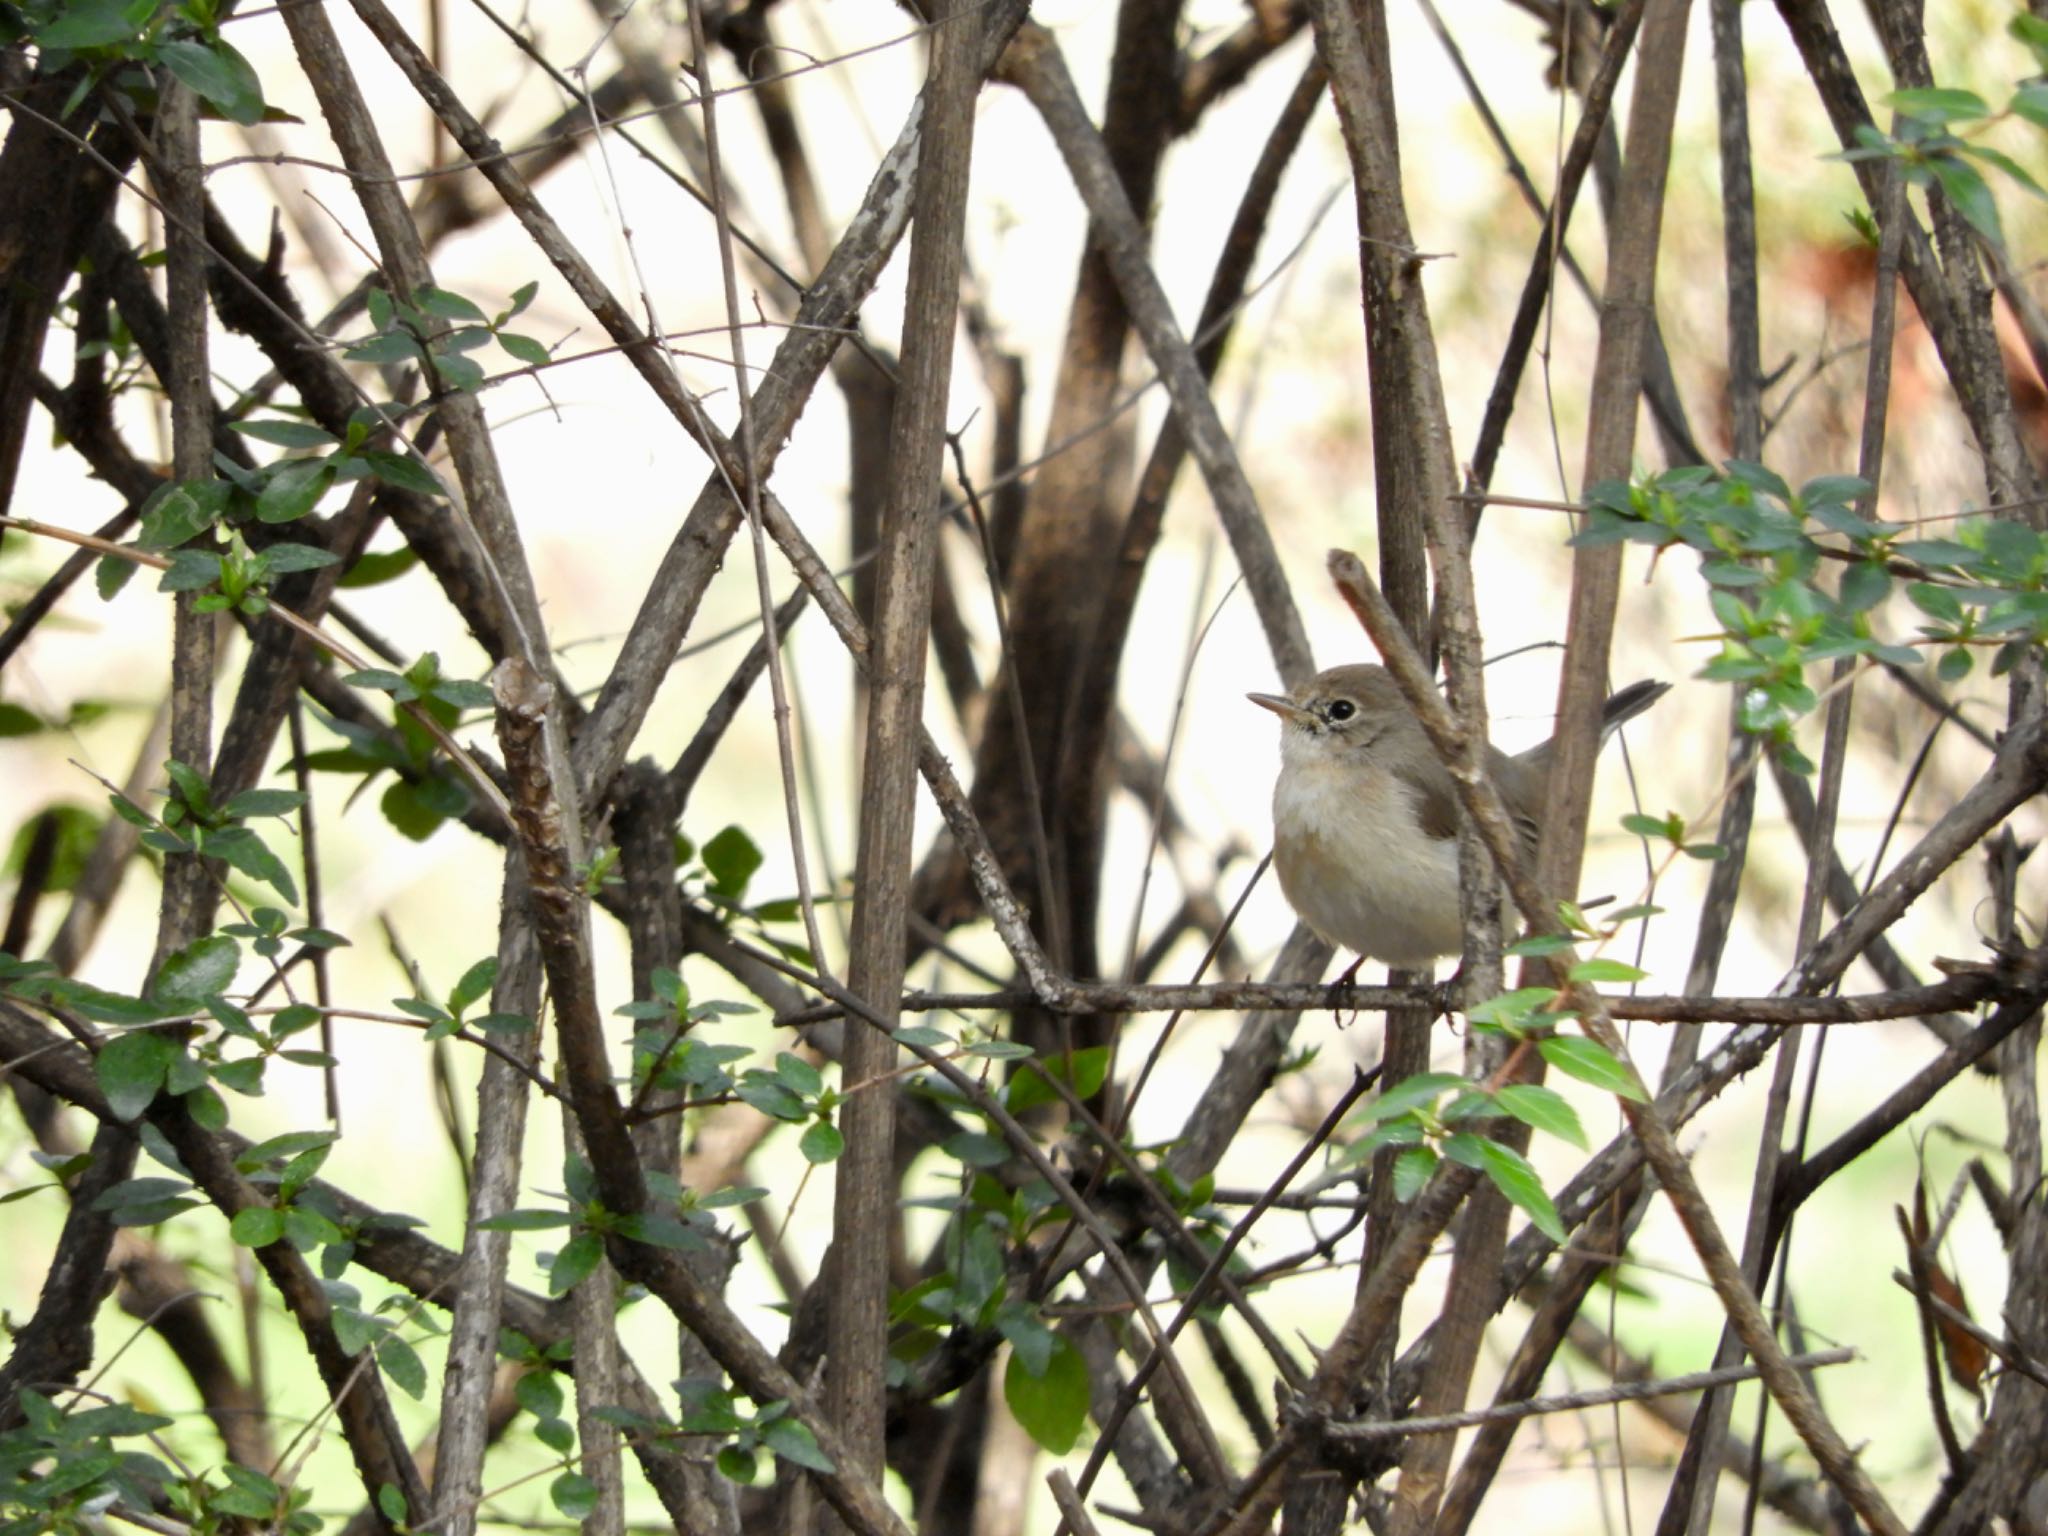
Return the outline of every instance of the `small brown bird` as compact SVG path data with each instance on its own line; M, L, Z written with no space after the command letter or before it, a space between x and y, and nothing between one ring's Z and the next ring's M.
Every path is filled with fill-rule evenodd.
M1455 785L1388 671L1376 665L1347 665L1324 671L1295 697L1255 693L1248 698L1283 717L1282 766L1274 790L1275 866L1283 892L1304 922L1327 942L1402 969L1420 969L1463 948L1457 844L1457 803ZM1521 833L1525 854L1534 857L1553 744L1547 741L1515 757L1488 746L1488 769ZM1603 708L1602 739L1656 702L1671 685L1643 680L1611 696Z

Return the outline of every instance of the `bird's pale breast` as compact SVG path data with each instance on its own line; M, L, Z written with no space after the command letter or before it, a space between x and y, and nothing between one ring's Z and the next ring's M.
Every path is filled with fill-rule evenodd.
M1275 868L1287 900L1312 929L1331 943L1398 967L1419 969L1462 948L1456 841L1425 836L1411 789L1385 773L1343 761L1345 756L1306 741L1277 781L1274 798Z

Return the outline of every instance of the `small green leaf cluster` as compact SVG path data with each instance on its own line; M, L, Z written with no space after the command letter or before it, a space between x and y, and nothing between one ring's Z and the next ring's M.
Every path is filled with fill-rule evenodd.
M765 859L751 835L741 826L729 824L700 847L678 834L674 844L679 881L687 893L731 922L744 921L754 938L795 964L810 968L816 963L807 946L776 935L771 927L800 921L801 903L794 897L747 903L749 885Z
M797 1468L826 1473L836 1470L833 1461L823 1452L809 1428L792 1414L790 1401L781 1399L759 1404L750 1412L743 1411L735 1397L717 1381L694 1377L677 1381L681 1412L675 1429L686 1435L703 1435L726 1438L715 1460L720 1473L737 1484L752 1484L759 1476L763 1451ZM614 1420L629 1428L651 1427L635 1416L626 1415Z
M1442 1072L1417 1074L1387 1089L1354 1120L1368 1131L1341 1153L1341 1164L1359 1163L1385 1147L1401 1148L1392 1165L1396 1197L1411 1200L1445 1159L1483 1173L1555 1243L1567 1236L1554 1204L1529 1160L1513 1149L1482 1134L1484 1122L1509 1117L1585 1150L1589 1144L1575 1109L1553 1089L1529 1083L1489 1084ZM1590 1038L1557 1033L1557 1026L1575 1015L1556 1007L1562 994L1550 987L1528 987L1507 992L1469 1010L1472 1029L1531 1044L1551 1067L1616 1095L1641 1102L1648 1096L1629 1066ZM1641 980L1645 973L1620 961L1594 957L1571 966L1569 979L1587 984ZM1510 952L1526 956L1555 953L1572 943L1565 935L1539 935L1510 946Z
M384 669L365 669L348 674L341 680L348 685L387 693L398 703L435 701L457 710L492 708L494 702L490 687L479 681L445 678L441 675L438 653L430 651L423 654L403 674Z
M808 1163L818 1166L835 1162L844 1151L844 1138L833 1120L841 1095L825 1083L817 1067L791 1052L779 1052L773 1069L751 1068L740 1075L735 1091L740 1099L767 1116L783 1122L806 1126L799 1139L799 1149Z
M1904 570L1906 596L1920 612L1922 644L1939 650L1938 674L1951 682L1970 671L1972 646L1996 645L1993 672L2004 673L2029 649L2048 642L2048 538L2016 521L1988 516L1961 519L1952 539L1907 539L1905 525L1864 519L1852 507L1870 488L1853 476L1821 476L1795 490L1774 471L1746 461L1728 460L1723 471L1690 465L1627 483L1604 482L1590 489L1585 524L1571 542L1578 546L1637 541L1661 550L1682 545L1697 552L1721 635L1721 650L1698 675L1740 687L1742 726L1765 739L1798 772L1813 768L1792 741L1793 726L1819 702L1804 673L1809 665L1841 657L1864 657L1900 666L1918 665L1922 651L1875 634L1872 619ZM1817 574L1831 552L1846 559L1837 591L1830 592Z
M604 1255L605 1237L611 1233L632 1241L683 1251L706 1251L716 1230L712 1210L760 1198L761 1190L731 1189L700 1197L684 1188L671 1176L650 1172L646 1177L649 1204L642 1211L622 1214L606 1208L599 1197L594 1174L587 1161L573 1156L565 1162L563 1209L520 1208L498 1213L477 1223L482 1230L533 1231L568 1228L572 1235L559 1251L539 1255L548 1272L548 1294L560 1297L595 1272Z
M559 1374L552 1368L556 1361L532 1358L533 1369L515 1383L515 1396L521 1407L534 1417L536 1438L563 1458L573 1458L577 1435L568 1413L568 1401ZM595 1481L571 1468L551 1480L550 1496L556 1510L567 1520L584 1520L594 1511L600 1493ZM560 1347L563 1360L569 1356L566 1340ZM531 1357L531 1345L525 1346Z
M468 1009L488 995L497 976L498 963L495 957L486 957L469 967L450 990L445 1007L424 996L392 999L395 1009L428 1025L422 1038L428 1042L443 1039L466 1027L494 1035L519 1035L533 1030L533 1019L521 1014L492 1012L466 1018Z
M152 1454L118 1448L115 1442L169 1427L173 1420L120 1403L65 1411L41 1392L25 1385L18 1396L23 1423L0 1435L0 1536L83 1536L101 1530L101 1513L113 1506L148 1516L175 1483L170 1469Z
M532 303L539 285L529 281L514 292L510 305L489 318L475 302L459 294L435 287L420 287L407 302L378 287L370 290L367 299L372 334L349 347L344 355L350 360L380 365L411 364L455 390L474 393L486 382L483 368L468 354L493 341L522 366L543 367L552 360L546 346L534 338L503 329Z
M1046 1181L1033 1177L1012 1188L993 1172L1011 1159L1008 1144L991 1130L963 1129L943 1142L940 1151L969 1170L963 1192L915 1203L936 1205L952 1213L943 1248L945 1269L891 1299L890 1385L908 1383L914 1366L955 1333L995 1331L1012 1349L1004 1377L1005 1402L1036 1443L1055 1455L1071 1450L1085 1422L1089 1399L1086 1367L1071 1344L1051 1328L1037 1305L1013 1292L1012 1262L1034 1230L1062 1219L1063 1205ZM1092 1093L1107 1068L1089 1052L1074 1053L1078 1059L1040 1062L1053 1076ZM1012 1111L1053 1099L1053 1092L1034 1065L1013 1075L1001 1094ZM915 1087L948 1110L982 1116L980 1108L941 1079L924 1079Z
M222 861L252 879L268 884L288 903L298 903L297 887L285 865L246 821L251 817L284 815L302 807L306 796L295 791L260 789L243 791L216 805L207 779L188 765L171 758L165 764L168 788L162 792L167 800L160 820L121 794L111 796L114 812L140 829L142 845L163 853L197 854Z
M1718 861L1726 858L1728 849L1714 842L1687 842L1690 829L1684 817L1674 810L1660 818L1638 813L1626 814L1621 821L1622 828L1631 835L1667 843L1675 850L1691 858L1707 861ZM1631 908L1622 913L1610 914L1611 919L1649 916L1654 908Z
M1086 1362L1070 1340L1050 1329L1036 1313L1016 1305L1001 1312L996 1323L1011 1347L1004 1374L1004 1401L1019 1424L1048 1455L1064 1455L1073 1448L1087 1420L1090 1391Z
M644 1103L651 1093L686 1094L692 1100L718 1101L737 1092L738 1083L727 1067L754 1054L743 1044L710 1042L691 1033L699 1024L722 1017L747 1015L758 1011L753 1005L717 1000L693 1005L687 986L675 971L657 966L650 975L654 998L621 1005L615 1013L635 1020L632 1077L635 1105Z
M565 1456L573 1452L576 1442L576 1432L569 1417L566 1396L559 1373L552 1368L553 1362L539 1361L534 1369L521 1376L515 1384L515 1397L520 1406L534 1417L536 1437L551 1450ZM567 1341L562 1341L565 1354L569 1346Z
M406 454L366 446L386 434L386 409L367 407L354 412L342 438L302 419L270 418L231 423L240 434L288 450L326 450L318 453L282 457L265 466L249 470L222 453L214 459L220 478L166 482L153 491L142 507L135 548L171 556L158 590L204 592L202 611L238 610L255 617L267 609L269 587L276 577L335 564L340 557L322 548L265 537L253 551L240 531L251 525L276 526L310 516L331 486L371 479L431 498L445 498L446 490L429 467ZM133 570L132 563L111 555L101 562L97 586L103 599L122 589ZM216 548L186 548L218 525L228 532Z
M2021 85L1998 110L1974 91L1932 86L1894 91L1884 99L1897 115L1896 133L1888 134L1869 123L1857 125L1855 146L1832 157L1847 161L1894 160L1909 185L1924 188L1938 185L1953 206L1983 239L2002 249L2006 245L1997 204L1983 168L1994 169L2032 196L2048 197L2039 183L2011 156L1976 137L2002 119L2018 119L2048 130L2048 81L2036 78ZM2048 73L2048 21L2023 13L2010 23L2007 31L2029 49L2039 70Z
M237 939L218 932L168 956L148 997L125 996L56 974L45 962L26 962L0 951L0 993L37 1006L66 1008L93 1022L121 1029L98 1046L94 1059L95 1077L113 1115L127 1122L142 1116L161 1092L179 1098L197 1123L207 1130L223 1130L228 1116L214 1083L248 1097L262 1094L265 1064L274 1056L305 1066L332 1066L327 1054L287 1048L287 1039L319 1022L319 1010L301 1004L282 1008L264 1029L225 996L241 962ZM229 1057L229 1041L243 1040L257 1047L253 1056ZM164 1208L156 1215L139 1215L124 1224L148 1224L176 1213ZM208 1016L220 1027L217 1034L194 1033L193 1026Z
M213 996L205 1000L205 1011L219 1026L219 1035L201 1038L193 1047L193 1055L210 1076L224 1086L245 1097L261 1096L267 1064L275 1058L300 1067L327 1069L337 1064L328 1052L288 1044L296 1036L319 1025L321 1011L308 1004L289 1004L269 1016L267 1026L223 997ZM253 1048L253 1055L229 1056L229 1042L240 1042Z
M199 592L193 607L200 612L236 611L257 618L268 610L271 584L276 576L333 565L340 558L325 550L304 544L281 542L253 551L238 532L232 530L219 550L184 548L173 551L157 590L170 593Z
M1360 1161L1387 1147L1401 1148L1391 1167L1396 1198L1412 1200L1446 1159L1484 1173L1511 1202L1525 1211L1538 1228L1559 1243L1567 1236L1554 1205L1532 1165L1521 1154L1475 1130L1480 1123L1506 1114L1583 1146L1586 1142L1575 1112L1556 1091L1523 1083L1489 1089L1452 1073L1422 1073L1387 1089L1355 1119L1369 1131L1344 1150L1339 1165Z
M171 1506L196 1531L253 1527L290 1536L310 1536L321 1529L325 1521L306 1507L312 1499L312 1488L301 1485L283 1487L264 1473L232 1463L224 1463L218 1470L218 1484L208 1475L173 1484L168 1489Z
M292 120L264 104L260 82L250 62L220 34L221 9L216 0L188 0L167 7L156 0L16 0L0 7L0 46L31 42L39 49L35 75L45 79L82 64L79 82L58 116L69 119L97 85L117 100L131 118L154 116L159 96L159 67L189 86L215 114L243 125L274 119Z
M388 420L399 407L366 407L354 411L341 438L310 422L286 418L234 422L236 432L286 450L324 450L307 456L281 458L260 471L244 471L223 457L219 466L249 503L235 509L270 524L293 522L310 514L330 487L370 479L431 499L446 499L447 491L433 470L422 459L388 449L368 447L373 440L387 439Z
M330 1306L330 1320L338 1345L351 1357L371 1351L380 1370L394 1384L416 1401L423 1398L427 1383L426 1369L415 1349L399 1332L402 1320L432 1331L438 1331L418 1301L400 1294L389 1295L373 1309L365 1309L359 1289L343 1280L329 1277L321 1281Z
M387 771L395 776L378 801L387 822L410 841L424 841L447 820L464 815L471 803L470 789L446 759L432 733L407 711L397 712L389 730L316 712L315 717L346 744L309 752L303 761L308 770L360 776L357 795ZM442 677L438 655L428 651L402 674L374 668L344 678L353 685L390 693L397 702L409 703L447 731L457 724L464 709L490 707L492 701L486 684Z

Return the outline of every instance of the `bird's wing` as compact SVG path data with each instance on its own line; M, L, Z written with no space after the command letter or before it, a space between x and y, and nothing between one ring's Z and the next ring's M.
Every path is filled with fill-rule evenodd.
M1457 836L1458 804L1454 780L1441 761L1432 755L1399 762L1390 769L1394 777L1416 792L1419 819L1425 836L1442 841ZM1503 797L1520 840L1524 860L1534 860L1539 836L1537 805L1544 786L1540 773L1532 773L1525 765L1494 748L1489 748L1489 769Z

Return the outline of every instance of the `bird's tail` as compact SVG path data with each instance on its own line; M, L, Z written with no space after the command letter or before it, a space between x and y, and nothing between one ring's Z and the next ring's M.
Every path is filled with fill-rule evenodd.
M1647 710L1669 691L1671 686L1668 682L1645 679L1625 687L1610 696L1603 707L1601 733L1603 741L1624 723Z

